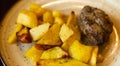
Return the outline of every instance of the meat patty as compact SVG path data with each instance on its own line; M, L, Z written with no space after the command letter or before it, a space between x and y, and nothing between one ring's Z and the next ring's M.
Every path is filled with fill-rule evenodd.
M95 46L96 45L100 45L104 44L104 42L108 41L110 35L113 29L113 24L110 20L107 14L103 11L97 8L96 8L89 6L85 6L81 11L79 18L78 16L79 25L81 33L81 39L84 44L89 45Z

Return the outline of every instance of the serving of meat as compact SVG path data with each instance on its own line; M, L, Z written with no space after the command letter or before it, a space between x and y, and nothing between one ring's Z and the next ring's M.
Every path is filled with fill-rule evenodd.
M107 14L103 11L97 8L96 8L89 6L85 6L81 11L79 18L78 16L79 25L81 33L81 40L84 44L89 45L95 46L96 45L100 45L104 44L104 42L108 41L110 35L113 29L113 27L112 29L113 24L110 20Z

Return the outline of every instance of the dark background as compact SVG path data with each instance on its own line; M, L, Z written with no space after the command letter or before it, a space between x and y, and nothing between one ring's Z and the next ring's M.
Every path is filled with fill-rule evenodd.
M18 1L19 0L0 0L0 23L2 19L3 19L5 15L8 11L14 4L14 3Z
M15 3L19 1L20 0L0 0L0 22L1 22L5 15L8 11ZM1 58L0 60L0 66L4 66L3 65L1 61Z

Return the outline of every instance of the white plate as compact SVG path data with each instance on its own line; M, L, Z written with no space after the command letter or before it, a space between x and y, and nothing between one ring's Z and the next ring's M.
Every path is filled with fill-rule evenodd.
M96 64L99 66L118 66L120 65L119 61L120 63L120 47L119 42L120 44L119 40L120 36L119 37L120 33L120 25L119 27L120 21L120 17L119 19L120 11L120 6L119 8L120 1L118 0L113 0L115 1L111 0L22 0L20 1L14 5L15 6L11 9L2 22L0 30L0 50L3 58L7 66L32 66L32 64L24 58L23 54L25 53L23 52L31 46L23 45L13 44L11 45L7 43L8 36L11 34L15 26L17 16L19 12L23 9L24 9L28 8L30 3L36 3L42 5L42 7L44 7L51 10L59 10L63 13L67 15L70 14L71 11L75 11L75 12L78 16L82 7L83 9L83 6L87 5L91 5L91 6L99 8L106 12L109 16L112 21L113 21L114 25L114 30L112 34L111 33L110 42L109 40L108 44L103 53L105 57L105 59L102 63Z

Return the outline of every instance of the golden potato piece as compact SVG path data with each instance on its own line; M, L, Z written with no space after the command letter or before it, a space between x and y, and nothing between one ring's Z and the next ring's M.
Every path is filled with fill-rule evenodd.
M38 40L49 30L50 24L49 23L46 23L42 24L38 26L31 29L30 30L30 34L32 37L34 41Z
M62 41L61 41L59 36L60 26L59 24L55 24L46 32L48 33L45 33L43 37L39 40L38 40L37 44L46 45L58 45L62 44Z
M43 15L47 10L43 8L39 5L37 4L32 4L34 3L30 4L30 11L31 11L37 15L37 17L39 17Z
M23 27L23 25L21 24L16 24L15 29L14 33L15 32L19 32Z
M64 14L60 13L61 12L56 10L52 12L54 13L53 14L54 18L59 17L63 17L63 15Z
M92 52L93 47L91 46L87 46L82 44L77 40L75 40L71 45L69 49L69 53L71 57L85 63L88 63L89 59L90 60Z
M43 16L43 22L49 22L51 25L54 24L54 18L51 11L48 11L44 13Z
M22 28L19 32L18 31L16 35L19 35L20 37L20 35L28 33L29 31L27 27Z
M63 19L60 17L56 17L55 20L55 24L57 24L61 25L65 23L64 19Z
M70 46L73 42L75 40L80 40L76 38L78 37L77 34L74 34L66 40L62 45L61 47L63 47L61 48L68 52Z
M59 35L63 43L64 42L68 39L68 38L74 34L73 30L69 28L66 24L63 24L60 30L60 31Z
M76 27L77 25L78 27L78 23L77 18L73 10L70 15L68 17L67 21L67 25L72 28Z
M37 66L91 66L84 63L77 60L71 59L56 59L52 60L51 59L47 60L40 60L37 62Z
M16 33L14 33L16 32L12 33L9 37L7 41L10 45L11 44L15 42L16 42L17 36L16 38Z
M42 53L41 58L42 59L55 59L62 58L68 56L68 54L59 47L54 47L52 48L47 50Z
M16 24L15 28L13 32L9 37L7 41L10 45L11 44L15 42L17 38L16 35L16 33L20 31L23 27L24 26L20 24Z
M40 61L40 58L44 50L42 48L40 49L41 48L38 49L34 46L33 46L25 52L24 56L32 62L34 66L35 65L36 66L36 63L39 59Z
M67 26L73 30L74 34L69 38L62 44L62 48L67 51L68 51L69 47L73 42L74 40L78 40L79 42L80 38L80 31L79 31L77 19L75 14L73 13L75 12L71 12L71 13L68 18L67 21Z
M98 46L97 46L93 48L91 59L89 60L89 64L92 66L96 66L97 57L98 53Z
M18 23L30 28L36 27L38 25L38 21L36 15L32 12L28 10L25 10L21 11L18 15L17 19L17 23Z

